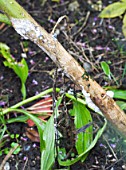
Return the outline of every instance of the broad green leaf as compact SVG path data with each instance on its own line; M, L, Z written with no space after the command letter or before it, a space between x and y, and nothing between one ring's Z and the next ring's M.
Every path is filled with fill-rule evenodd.
M59 159L58 160L59 164L62 166L69 166L77 162L82 159L82 157L90 151L96 144L98 140L101 136L103 133L105 129L107 124L107 120L105 118L105 122L102 128L98 130L98 131L94 139L88 148L81 154L76 158L71 160L63 161Z
M104 60L102 63L101 61L101 66L105 74L109 77L110 77L111 73L109 66Z
M22 85L21 90L23 97L24 100L26 97L26 89L25 85L28 75L28 67L27 63L24 58L20 61L22 62L18 62L11 56L9 47L5 44L4 43L0 43L0 54L2 54L2 56L7 60L3 62L5 66L10 68L14 70L13 71L17 74L17 76L20 78L21 82Z
M13 154L18 154L21 150L20 144L18 147L18 144L19 143L12 142L11 145L12 148L16 147L17 145L17 147L14 151Z
M123 2L116 2L114 3L109 5L101 12L99 16L102 18L113 18L121 15L125 12L126 8L126 4Z
M24 58L20 61L22 62L14 63L14 68L12 65L11 68L13 69L20 79L21 79L22 83L25 83L28 75L28 66Z
M126 25L126 13L123 18L123 24Z
M116 101L117 105L123 110L126 110L126 102L122 101Z
M112 89L110 90L114 92L114 98L122 99L126 100L126 90L120 90L116 89L112 90Z
M9 148L5 148L4 150L4 154L8 154L10 150Z
M46 142L46 146L44 150L42 151L41 156L41 170L47 170L51 169L51 168L53 164L55 159L54 152L56 151L54 151L55 135L54 122L54 118L52 115L51 117L46 124L43 135L43 138Z
M74 102L73 110L75 117L75 125L76 129L82 128L84 126L91 122L92 122L92 118L90 113L86 107L86 106L76 101L77 102ZM92 141L93 135L92 126L88 127L85 131L86 132L82 132L77 135L76 147L78 154L80 154L84 152L89 146Z
M120 0L125 3L126 3L126 0Z
M123 23L122 30L125 37L126 37L126 13L123 18Z

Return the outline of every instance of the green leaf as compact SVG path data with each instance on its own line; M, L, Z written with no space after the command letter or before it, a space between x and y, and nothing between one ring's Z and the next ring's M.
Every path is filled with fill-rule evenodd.
M92 118L90 113L86 107L86 106L76 101L75 103L74 101L73 113L74 111L75 119L75 125L76 129L82 128L84 126L91 122L92 122ZM82 132L77 135L76 147L78 154L80 154L84 152L89 146L92 141L93 136L93 132L92 127L91 125L90 127L86 129L86 132Z
M21 150L20 146L19 146L14 150L13 154L18 154ZM12 148L16 147L18 144L19 143L12 142L11 145Z
M26 88L25 83L22 82L21 92L23 97L23 101L26 97Z
M16 135L12 134L9 136L13 139L16 137L14 136Z
M101 12L99 16L102 18L113 18L121 15L125 12L126 8L126 3L122 2L116 2L114 3L109 5Z
M3 153L1 152L3 151L0 151L0 155L1 157Z
M114 98L122 99L126 100L126 90L122 90L116 89L112 90L112 89L110 90L114 92Z
M120 0L125 3L126 3L126 0Z
M13 118L8 119L7 122L8 123L20 122L24 122L24 123L29 119L28 116L23 115L21 116L20 116Z
M24 58L20 61L22 62L19 62L15 71L17 75L18 75L23 83L25 83L28 76L28 66L26 60ZM17 71L18 72L16 72L16 71Z
M5 148L4 150L4 154L8 154L10 150L9 148Z
M21 88L22 95L23 97L23 101L26 97L26 89L25 85L28 75L28 67L27 63L24 58L20 61L22 62L18 62L11 56L9 47L5 44L4 43L0 43L0 54L2 54L2 56L7 60L3 62L5 66L10 68L14 70L13 71L17 74L17 76L20 78L22 87Z
M42 152L43 149L45 149L45 142L43 138L43 132L45 128L45 124L41 121L43 120L41 120L37 117L32 114L31 114L25 110L19 109L17 109L9 108L8 111L11 112L15 111L16 112L22 113L29 117L33 122L34 120L34 122L36 125L37 126L40 138L40 151Z
M103 133L105 129L107 124L107 120L105 119L104 118L105 122L102 128L98 130L98 131L94 139L90 145L85 151L86 152L84 152L77 157L77 158L70 160L64 161L60 161L62 160L58 159L59 164L62 166L69 166L75 163L80 160L81 160L81 158L93 148L96 144L98 140L101 136Z
M116 101L117 105L123 110L126 110L126 102L122 101Z
M123 23L122 30L125 37L126 37L126 14L125 14L123 19Z
M52 166L54 162L55 158L54 155L54 151L55 135L54 122L54 118L52 115L51 117L46 124L43 135L43 138L46 142L46 146L44 150L42 151L41 156L41 170L49 170Z
M109 66L104 60L102 63L101 61L101 66L105 74L109 77L110 77L111 73Z
M126 13L123 18L123 24L126 25Z
M16 150L12 153L16 155L17 154L21 151L21 148L19 147L16 148L18 149L14 149Z
M2 128L0 128L0 141L1 141L7 129L7 127L5 126Z

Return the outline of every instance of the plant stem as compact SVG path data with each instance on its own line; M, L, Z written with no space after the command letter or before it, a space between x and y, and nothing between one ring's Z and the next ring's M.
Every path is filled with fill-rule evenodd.
M4 10L5 15L6 13L9 18L12 18L10 17L19 18L17 19L21 18L19 19L24 18L26 17L25 14L28 15L22 7L14 0L0 0L0 8L3 12Z
M0 12L0 22L2 22L6 24L11 25L11 22L8 17L4 14L1 14Z
M29 103L47 94L53 92L53 88L49 88L51 89L45 90L45 91L40 93L37 95L24 100L14 105L9 108L6 109L2 111L2 114L6 114L6 113L10 112L10 109L15 109L24 105L25 104ZM61 90L58 88L56 88L56 92L59 92Z

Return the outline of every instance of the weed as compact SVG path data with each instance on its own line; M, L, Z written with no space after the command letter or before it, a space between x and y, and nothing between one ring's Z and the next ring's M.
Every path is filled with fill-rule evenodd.
M56 106L54 110L54 116L52 113L52 115L48 120L44 121L40 119L27 110L19 109L19 107L27 103L29 103L43 96L52 92L53 92L53 89L51 88L37 95L30 98L24 100L8 108L1 110L1 116L3 116L8 113L13 112L21 113L25 115L25 119L23 118L24 119L11 118L14 120L9 120L5 121L10 123L18 121L25 122L28 118L32 120L36 125L37 126L40 138L41 163L41 170L46 169L50 169L53 165L55 161L55 157L58 157L58 161L60 165L65 166L69 166L80 160L84 161L88 155L89 151L93 148L102 134L105 128L107 123L105 119L105 123L103 126L97 133L94 139L93 138L93 132L92 125L88 126L86 126L92 122L92 118L88 108L86 108L84 100L79 98L76 99L73 95L66 93L65 96L71 101L73 105L73 109L69 111L71 112L70 113L74 119L74 123L77 130L82 129L86 129L83 131L78 131L80 132L75 135L77 135L77 139L75 142L75 147L77 151L77 154L73 153L71 159L68 159L66 155L67 151L63 148L58 147L58 152L55 152L55 139L57 132L59 135L58 129L55 130L55 124L54 117L56 118L59 114L60 116L59 107L63 99L63 95L59 97L56 103ZM18 134L15 135L11 134L10 136L13 140L13 138L17 140L19 136ZM20 146L15 150L15 154L17 154L20 150ZM10 148L6 148L3 153L8 153ZM3 125L3 127L5 133L7 127ZM56 88L56 92L60 92L60 89ZM14 144L10 146L13 147ZM60 135L62 136L61 132ZM1 139L3 136L2 134Z
M108 64L104 61L102 61L101 64L101 66L105 74L109 79L110 81L112 77L115 82L118 87L119 85L116 79L110 70L110 68Z
M22 87L21 88L21 92L24 100L26 97L26 89L25 85L28 75L28 67L27 63L24 58L19 62L16 61L14 57L12 57L11 53L10 55L10 50L8 46L6 44L2 43L0 43L0 54L7 60L3 62L5 66L10 68L13 69L13 70L19 78L20 78Z

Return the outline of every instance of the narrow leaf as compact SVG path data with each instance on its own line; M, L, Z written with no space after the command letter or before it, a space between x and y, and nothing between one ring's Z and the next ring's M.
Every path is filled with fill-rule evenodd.
M122 101L116 101L117 105L123 110L126 110L126 102Z
M46 145L45 150L42 151L41 156L41 170L49 170L53 164L55 159L54 155L54 151L55 135L54 122L54 118L52 115L51 117L47 123L46 124L43 135L43 139L46 141Z
M115 90L110 90L114 92L114 98L122 99L126 100L126 90L122 90L114 89Z

